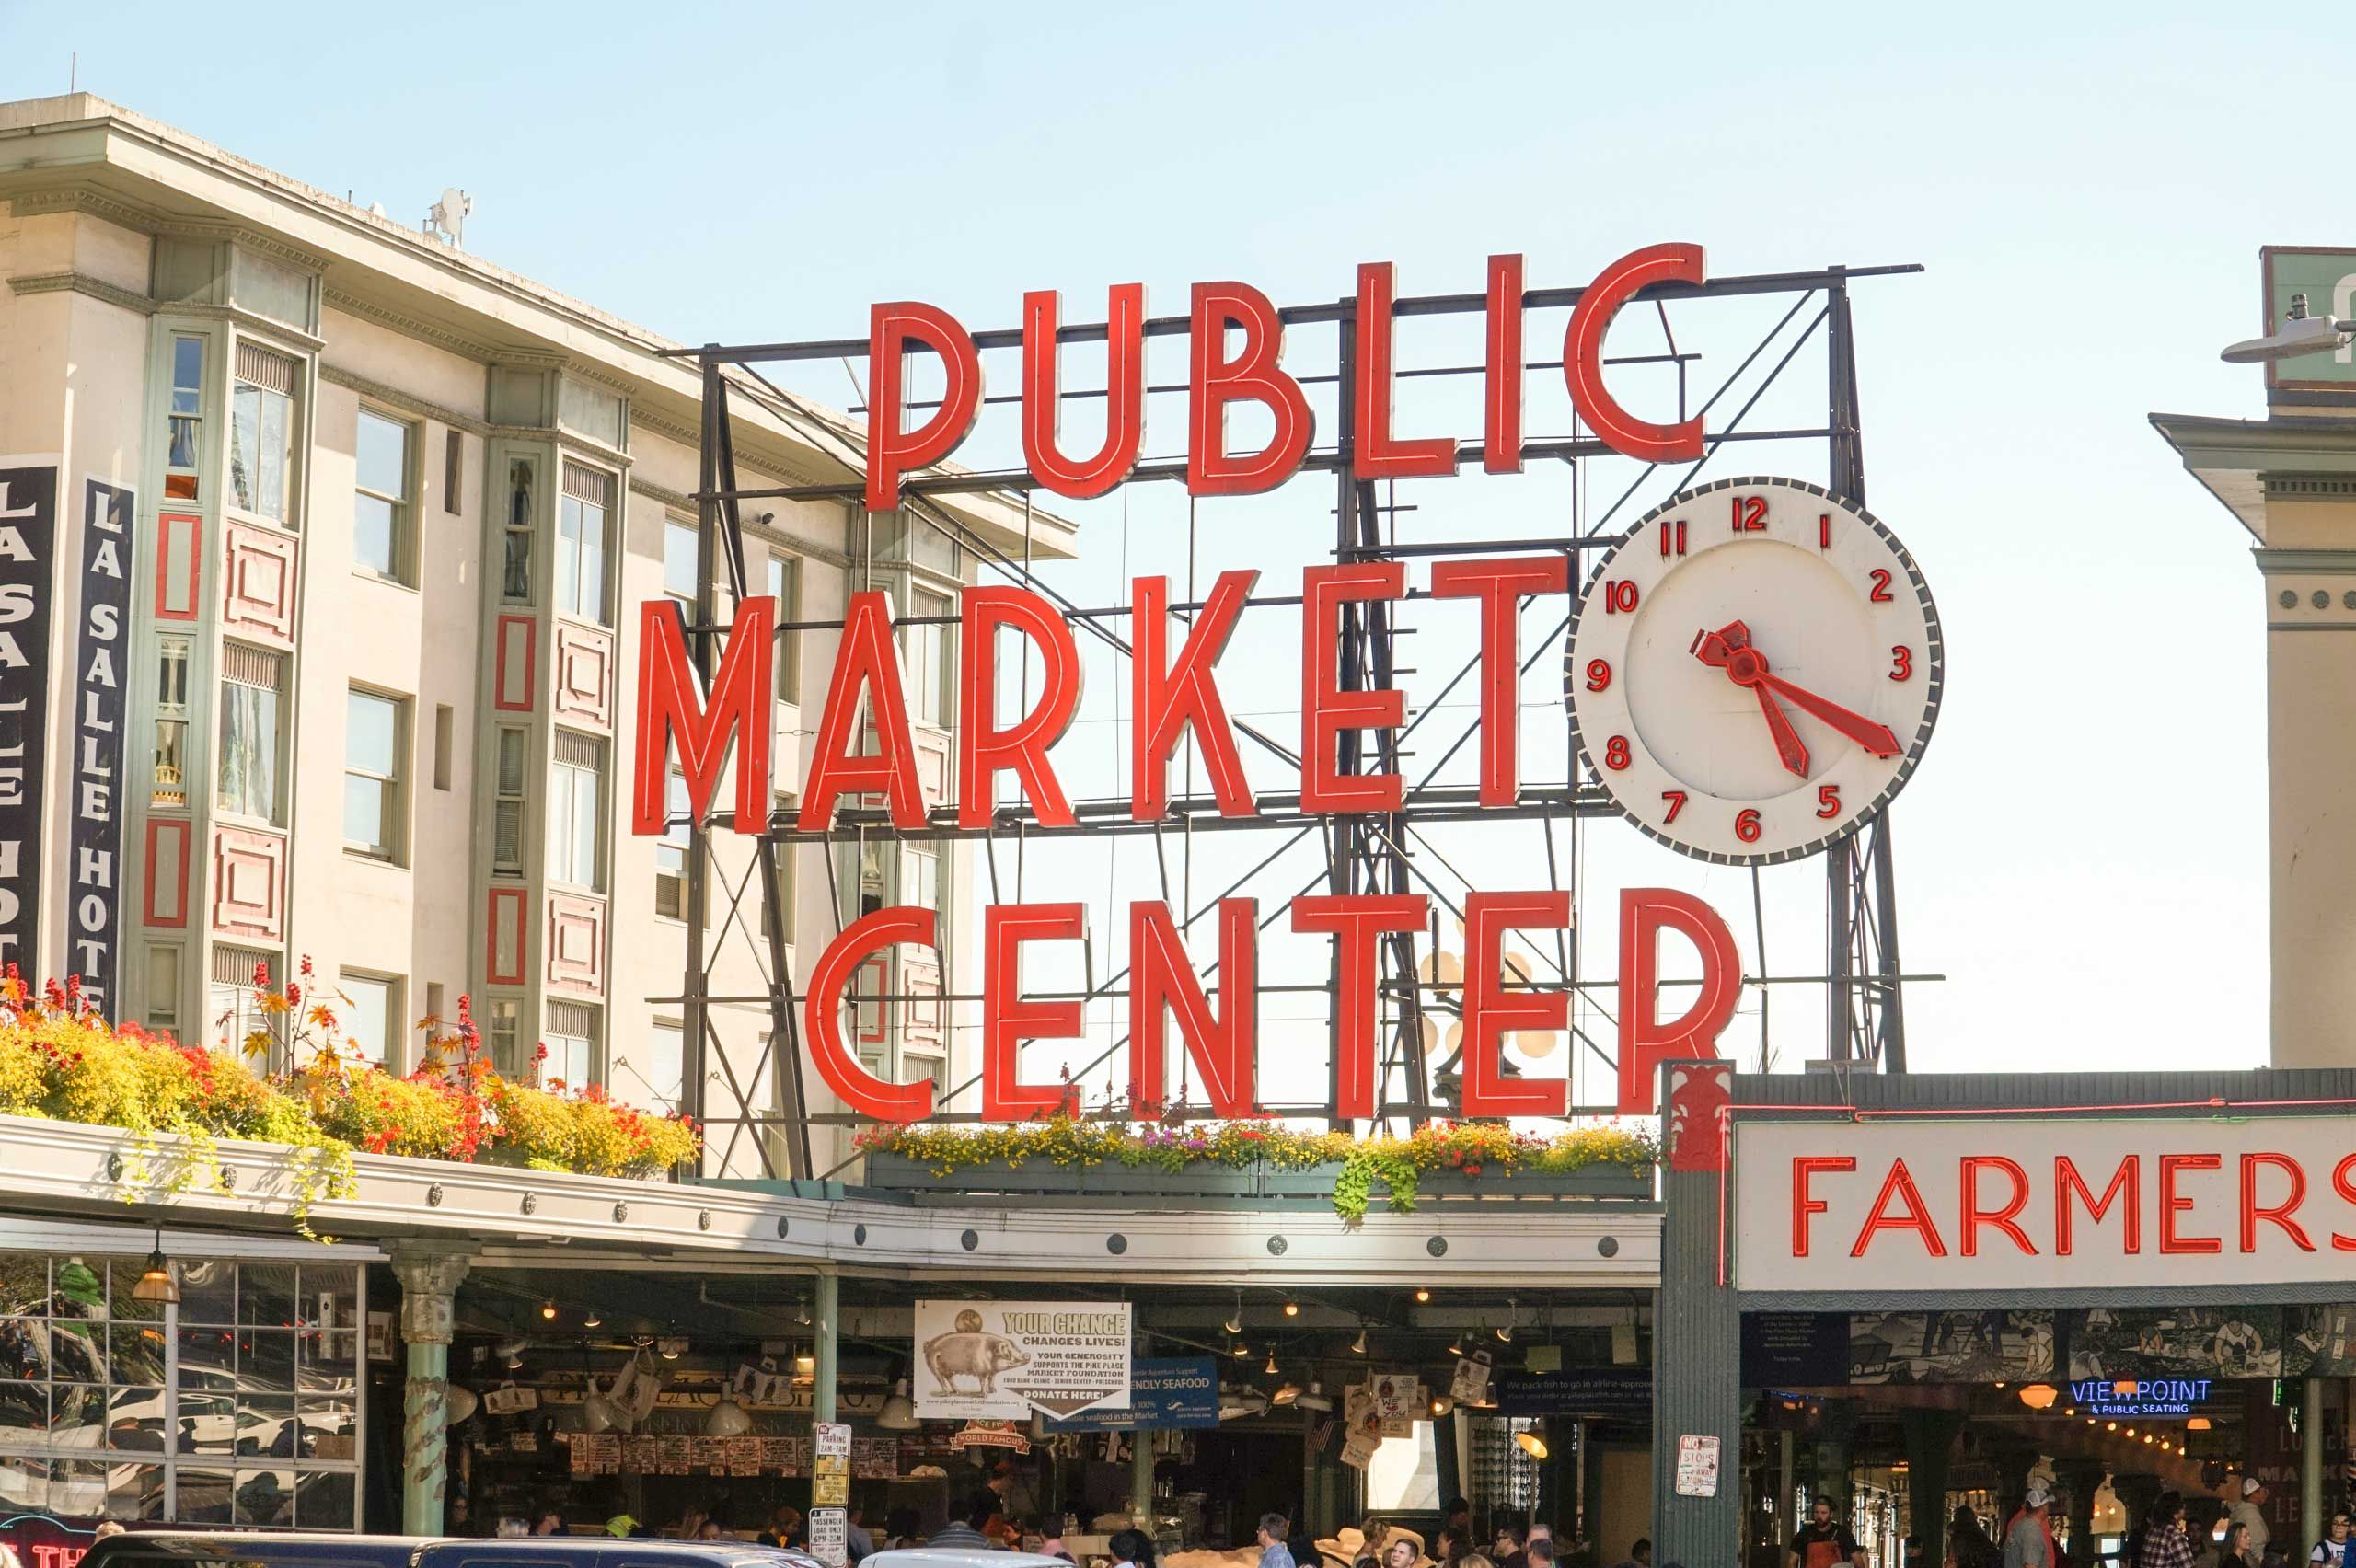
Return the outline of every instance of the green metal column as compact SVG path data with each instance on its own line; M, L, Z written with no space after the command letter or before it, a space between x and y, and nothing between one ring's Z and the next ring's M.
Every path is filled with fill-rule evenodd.
M1155 1466L1153 1430L1139 1429L1132 1432L1131 1498L1136 1528L1153 1539Z
M1653 1561L1725 1566L1741 1560L1739 1309L1730 1282L1720 1281L1721 1197L1726 1129L1716 1111L1731 1099L1731 1063L1669 1062L1662 1066L1661 1140L1669 1156L1662 1170L1661 1282L1654 1320ZM1716 1448L1716 1475L1709 1495L1680 1495L1675 1490L1681 1438ZM1692 1109L1683 1118L1672 1114L1671 1106L1682 1100Z
M391 1264L402 1286L401 1331L406 1346L407 1374L404 1394L401 1491L403 1532L415 1537L444 1534L447 1467L447 1388L448 1353L455 1321L454 1293L468 1273L469 1260L465 1254L438 1248L412 1247L397 1249Z
M837 1370L839 1297L839 1277L830 1270L815 1275L814 1309L815 1341L814 1352L813 1423L835 1423L837 1419Z
M2324 1494L2324 1433L2323 1386L2320 1378L2309 1377L2304 1380L2300 1429L2301 1447L2301 1515L2303 1533L2296 1544L2321 1541L2327 1537ZM2293 1554L2293 1562L2303 1559L2303 1551Z

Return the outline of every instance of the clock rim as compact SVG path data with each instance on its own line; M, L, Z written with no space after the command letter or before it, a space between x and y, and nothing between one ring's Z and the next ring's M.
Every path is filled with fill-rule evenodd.
M1945 637L1935 602L1918 562L1893 531L1862 504L1810 482L1779 476L1750 475L1718 480L1676 492L1636 520L1619 542L1597 559L1574 601L1565 631L1563 663L1564 701L1575 755L1597 780L1612 809L1649 838L1686 857L1712 864L1755 867L1788 863L1816 856L1853 837L1884 812L1911 777L1928 745L1944 703ZM1926 683L1925 709L1915 733L1902 752L1899 766L1882 790L1838 827L1801 845L1764 853L1727 852L1706 848L1656 827L1631 810L1605 778L1605 772L1589 753L1580 721L1578 700L1585 684L1577 675L1576 637L1594 588L1618 554L1640 542L1648 525L1714 492L1742 488L1794 490L1838 505L1869 525L1900 562L1916 595L1925 626L1925 645L1922 666Z

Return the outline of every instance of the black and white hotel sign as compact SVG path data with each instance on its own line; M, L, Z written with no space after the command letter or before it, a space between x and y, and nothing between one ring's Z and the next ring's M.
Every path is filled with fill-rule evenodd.
M0 966L17 964L28 983L37 986L43 977L35 972L41 877L42 778L60 466L53 459L0 458Z
M135 498L133 490L87 477L85 496L79 620L75 655L69 859L63 961L65 970L82 979L84 997L94 1006L105 1010L113 994L119 969L121 833L130 582Z

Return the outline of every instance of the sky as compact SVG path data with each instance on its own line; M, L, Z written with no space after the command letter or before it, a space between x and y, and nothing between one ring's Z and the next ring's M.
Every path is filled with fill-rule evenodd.
M1068 318L1099 318L1107 284L1143 280L1152 309L1179 310L1194 280L1241 277L1284 303L1345 294L1361 260L1396 261L1403 292L1476 290L1491 251L1524 252L1532 286L1577 284L1622 252L1670 238L1703 244L1714 274L1920 261L1923 273L1855 285L1868 501L1923 565L1949 637L1949 690L1935 738L1894 813L1906 970L1909 1034L1916 1070L2259 1066L2268 1043L2262 598L2246 532L2180 468L2147 413L2260 414L2259 372L2219 363L2218 348L2257 330L2259 245L2349 243L2327 199L2345 138L2330 67L2285 68L2323 45L2275 16L2207 6L1918 7L1288 5L413 6L353 12L248 0L232 26L193 28L164 6L0 4L0 92L14 99L80 86L316 185L415 219L446 185L469 191L468 250L684 341L860 336L872 301L924 298L976 327L1015 325L1023 290L1061 288ZM1611 890L1636 882L1695 887L1728 913L1758 973L1748 874L1703 868L1600 823L1586 828L1581 942L1588 973L1610 976ZM1057 583L1117 600L1123 567L1185 571L1184 500L1167 486L1079 515L1085 556ZM1329 527L1330 493L1306 480L1259 504L1201 509L1200 561L1291 571ZM1569 490L1560 470L1515 481L1454 480L1412 497L1430 538L1559 531ZM1761 878L1769 974L1821 973L1822 874L1813 862ZM1823 1050L1819 995L1773 987L1768 1040L1782 1066ZM1094 847L1032 869L1095 898L1159 870ZM1455 859L1474 879L1524 886L1535 837L1468 834ZM1735 306L1693 327L1709 371L1730 369L1765 321ZM1560 707L1542 668L1526 686L1525 750L1561 762ZM1111 709L1092 708L1066 750L1121 784ZM1414 651L1429 684L1467 642L1436 619ZM1282 733L1289 674L1237 700ZM1438 363L1457 344L1441 330L1402 340L1402 363ZM1149 452L1176 452L1180 409L1149 421ZM1756 1063L1758 991L1727 1043ZM1821 479L1820 446L1775 455L1784 472ZM855 391L830 365L805 388L841 407ZM1091 704L1112 700L1117 670L1091 664ZM1195 896L1229 863L1206 846ZM1453 404L1402 401L1440 429ZM1614 352L1657 346L1623 322Z

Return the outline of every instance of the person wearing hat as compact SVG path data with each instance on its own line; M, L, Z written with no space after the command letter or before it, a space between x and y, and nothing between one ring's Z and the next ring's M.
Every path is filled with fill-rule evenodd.
M2253 1561L2263 1562L2270 1539L2270 1531L2263 1508L2270 1494L2264 1483L2255 1476L2245 1476L2240 1484L2240 1501L2232 1508L2227 1524L2246 1526L2249 1540L2249 1551Z
M2043 1487L2031 1486L2025 1494L2022 1507L2008 1525L2004 1544L2003 1568L2056 1568L2056 1556L2048 1516L2051 1497Z

